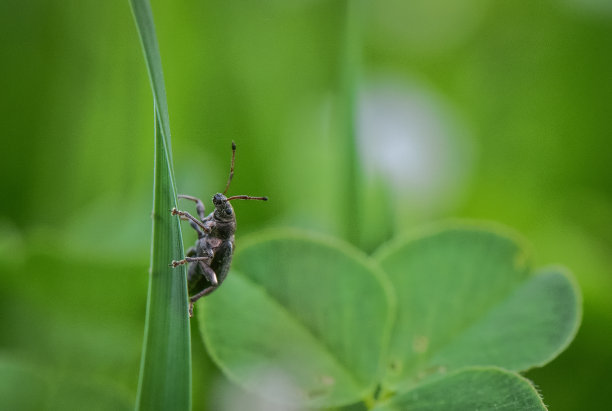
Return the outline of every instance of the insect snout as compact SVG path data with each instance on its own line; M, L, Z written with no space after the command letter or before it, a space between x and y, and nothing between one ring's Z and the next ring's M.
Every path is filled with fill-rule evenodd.
M215 207L219 208L227 204L227 200L226 196L220 193L218 193L214 195L212 201L215 206Z

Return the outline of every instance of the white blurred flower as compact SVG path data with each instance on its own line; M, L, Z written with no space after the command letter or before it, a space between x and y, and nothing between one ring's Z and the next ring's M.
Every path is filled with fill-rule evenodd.
M409 84L390 77L370 83L361 94L358 117L358 141L360 154L366 175L375 179L381 177L389 183L396 197L403 200L409 197L410 205L422 208L443 208L456 202L468 183L473 161L473 145L457 116L445 103L423 84Z
M300 395L296 387L291 383L291 379L285 374L280 371L272 369L262 369L253 373L253 377L256 381L258 395L246 391L239 387L224 380L217 383L214 397L211 405L211 409L222 411L244 410L255 411L298 411L301 409L287 405L296 402ZM271 399L279 401L279 403L268 401Z

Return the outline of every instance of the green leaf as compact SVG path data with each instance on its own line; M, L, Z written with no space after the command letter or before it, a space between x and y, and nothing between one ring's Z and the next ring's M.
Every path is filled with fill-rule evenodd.
M169 266L171 261L182 259L184 254L178 217L172 217L170 211L176 204L176 191L172 163L170 128L161 61L149 2L145 0L130 0L144 52L154 97L155 117L155 160L154 183L153 234L151 264L145 332L136 408L146 410L189 410L191 406L191 368L190 335L188 316L186 274L184 266L174 269Z
M248 389L276 401L311 406L333 406L351 403L370 396L381 376L384 354L387 345L394 302L383 273L364 255L344 244L312 235L290 231L277 231L249 244L239 244L232 271L220 290L206 298L196 308L205 343L212 357L231 379Z
M516 236L498 228L485 228L464 224L458 224L398 241L378 252L375 256L387 273L398 296L398 320L393 328L384 387L388 390L403 390L426 377L468 366L497 366L517 371L546 364L567 346L577 332L580 316L580 299L577 289L564 270L551 268L534 275L531 274L527 254Z
M547 410L537 392L528 380L514 373L500 369L490 368L473 368L455 372L417 386L410 390L394 397L389 401L374 408L374 411L399 411L403 410L418 411L488 410L505 410L512 411Z

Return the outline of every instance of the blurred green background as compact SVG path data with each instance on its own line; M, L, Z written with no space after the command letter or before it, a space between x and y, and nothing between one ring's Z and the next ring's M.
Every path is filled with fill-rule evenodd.
M390 0L363 3L362 23L348 41L361 49L359 99L355 102L357 138L348 140L343 132L342 85L347 1L334 0L153 1L170 109L176 177L180 191L207 199L226 185L232 139L237 143L236 173L230 194L269 195L269 203L237 203L238 239L269 226L298 226L342 237L368 252L397 233L429 221L455 217L494 220L515 228L530 241L536 264L562 263L573 269L584 294L584 323L573 345L549 366L528 373L552 410L599 409L607 403L612 341L612 148L612 4L607 0L512 1ZM0 158L0 409L121 409L130 409L135 398L144 325L151 226L153 151L153 108L144 61L127 1L3 0L0 4L0 72L2 130ZM240 409L240 397L208 359L193 321L194 409ZM184 225L186 243L194 240L188 225Z

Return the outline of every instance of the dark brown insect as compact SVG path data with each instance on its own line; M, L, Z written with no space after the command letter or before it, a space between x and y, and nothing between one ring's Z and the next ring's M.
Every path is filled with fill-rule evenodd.
M198 236L195 245L186 252L186 258L179 261L172 261L171 265L175 267L189 262L187 281L188 279L189 303L189 316L193 316L193 303L199 299L211 293L219 287L227 276L231 263L234 251L234 236L236 228L236 222L235 213L229 201L240 199L249 200L260 200L267 201L267 197L253 197L245 195L226 197L225 194L228 190L234 174L234 165L236 146L232 141L232 155L230 173L224 192L215 194L212 199L215 210L205 217L205 208L203 202L198 198L187 195L179 195L178 197L196 202L196 209L199 219L184 211L172 209L172 215L178 215L181 220L189 221Z

